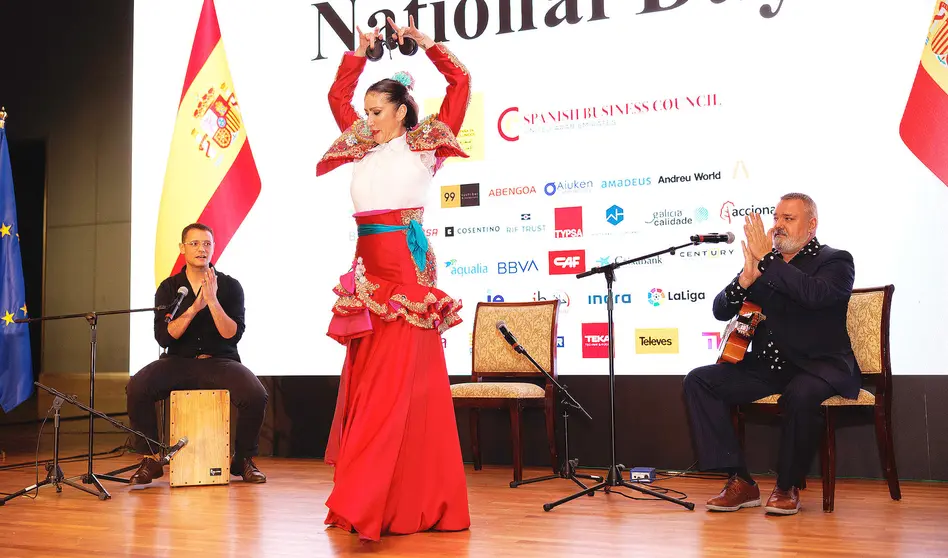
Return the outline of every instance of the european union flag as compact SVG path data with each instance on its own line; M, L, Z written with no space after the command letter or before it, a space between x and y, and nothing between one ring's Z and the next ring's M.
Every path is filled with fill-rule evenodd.
M16 220L16 208L13 181L6 134L0 119L0 406L5 412L9 412L29 397L32 392L32 370L29 328L27 323L14 323L14 319L27 317L25 290Z

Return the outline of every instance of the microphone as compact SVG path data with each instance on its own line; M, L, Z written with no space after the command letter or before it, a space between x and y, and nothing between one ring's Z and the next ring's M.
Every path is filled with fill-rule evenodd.
M177 452L187 445L189 441L185 435L173 446L169 449L169 453L162 459L161 464L165 465L169 464L171 460Z
M500 333L504 336L506 342L512 346L516 352L523 353L524 349L520 346L517 340L513 334L509 330L505 322L503 321L499 321L496 323L496 327Z
M690 241L697 243L725 243L729 244L734 242L735 238L734 234L731 231L724 234L712 233L704 235L694 235L690 237Z
M165 322L168 323L172 320L174 315L177 311L183 300L187 295L189 291L186 286L181 286L177 292L177 296L174 301L170 307L170 311L166 314L165 318Z

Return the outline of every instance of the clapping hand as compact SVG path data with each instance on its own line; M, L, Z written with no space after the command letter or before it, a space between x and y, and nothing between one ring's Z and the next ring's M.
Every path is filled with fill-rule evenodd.
M207 300L205 296L205 292L202 282L202 287L198 291L195 298L195 301L192 303L191 308L195 314L199 312L204 309L207 305Z
M763 223L760 214L754 213L745 217L744 233L747 239L747 246L753 256L756 260L760 260L770 252L773 248L773 242L774 228L771 228L765 232Z
M210 267L205 272L205 276L202 282L202 293L208 303L216 303L217 301L218 281L217 283L216 271Z
M744 256L744 267L738 279L740 286L745 289L748 288L762 275L757 266L758 262L754 257L744 240L741 244Z
M765 232L760 215L755 213L745 217L744 231L747 240L741 242L744 258L744 267L738 281L742 288L749 288L761 274L758 268L758 262L772 250L774 228Z

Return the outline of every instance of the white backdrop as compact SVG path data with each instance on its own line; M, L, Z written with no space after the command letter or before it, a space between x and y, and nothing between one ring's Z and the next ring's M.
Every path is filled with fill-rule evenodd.
M945 257L931 248L948 201L948 189L904 146L897 131L932 15L932 0L906 0L895 11L888 2L786 2L774 18L761 17L758 3L693 0L665 12L642 14L643 0L604 0L605 20L590 21L592 0L574 1L581 22L547 28L543 16L554 2L533 0L535 30L499 34L498 7L507 0L483 0L489 17L485 33L472 41L459 38L453 19L458 0L446 0L446 43L472 73L474 97L465 123L474 158L447 163L436 177L425 220L439 259L439 287L464 301L463 323L444 334L450 374L469 374L471 326L477 301L559 297L568 303L560 317L558 364L560 374L606 374L608 365L588 339L606 318L601 275L581 280L566 274L550 274L552 252L582 250L586 268L620 257L634 257L686 242L691 234L730 231L742 239L741 216L728 223L725 210L773 207L782 193L800 191L813 195L820 209L819 241L854 253L857 287L895 283L892 331L893 368L896 374L945 374L937 345L931 338L948 306L944 292ZM342 167L317 180L314 166L337 135L325 96L345 47L318 12L310 0L218 0L217 9L227 56L263 187L259 199L219 260L218 268L240 280L247 296L246 332L239 348L244 361L258 375L338 375L345 349L325 336L336 280L349 269L354 247L348 184L352 167ZM617 374L683 374L717 356L714 334L724 326L711 317L711 299L741 269L740 246L705 245L618 270L616 287ZM154 243L157 212L177 106L202 0L140 1L135 3L131 306L147 305L154 295ZM409 59L397 53L367 65L353 103L361 112L363 91L373 82L405 68L417 79L415 98L432 113L446 84L422 52ZM130 360L133 373L157 355L150 316L132 315ZM442 186L479 184L479 206L441 208ZM356 0L354 21L365 30L372 11L387 7L406 25L405 1ZM676 337L670 354L638 354L634 342L638 335ZM582 235L557 239L556 229L575 229L563 219L557 228L555 208L582 207ZM432 5L421 10L419 27L431 36L436 32ZM662 210L692 220L684 225L654 223ZM352 3L334 0L328 3L350 24ZM477 1L464 2L469 33L475 29ZM512 28L520 29L519 2L513 2ZM574 118L544 124L557 110ZM666 182L672 175L691 176L691 182ZM467 227L489 227L488 232L461 234ZM666 294L655 306L653 288ZM709 180L695 180L695 172L712 174ZM551 196L549 183L563 186Z

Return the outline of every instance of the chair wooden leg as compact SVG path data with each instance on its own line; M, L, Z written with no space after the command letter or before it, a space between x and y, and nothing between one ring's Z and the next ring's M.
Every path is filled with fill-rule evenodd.
M835 489L835 415L832 407L824 407L824 433L822 439L822 446L820 454L821 459L823 494L823 511L829 513L834 511Z
M479 409L475 407L471 407L469 410L469 414L470 436L471 440L473 461L475 470L482 470L482 463L479 434Z
M887 401L882 397L878 397L874 408L875 428L882 469L887 482L891 498L895 500L901 500L901 493L894 452L894 447L892 434L891 415L886 406Z
M555 400L551 397L546 397L544 408L547 434L552 468L554 475L559 472L558 462L557 443L555 432Z
M523 480L523 472L521 434L522 410L522 406L519 401L513 401L510 406L511 437L512 441L513 475L515 483Z

